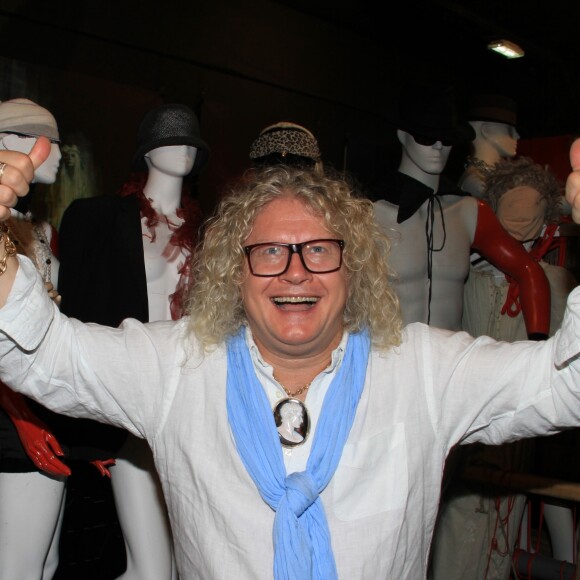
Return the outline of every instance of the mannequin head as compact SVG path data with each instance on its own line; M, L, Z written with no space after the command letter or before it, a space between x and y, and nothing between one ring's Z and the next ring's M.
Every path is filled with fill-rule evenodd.
M184 177L190 174L195 164L196 157L198 152L198 148L188 145L167 145L150 150L143 156L150 172L153 168L167 175L175 177Z
M139 127L137 137L137 149L133 159L133 166L136 171L143 171L151 167L157 167L152 163L153 157L166 165L171 153L176 153L175 164L189 165L190 161L185 161L193 155L193 161L187 174L180 173L180 177L190 173L195 174L201 170L208 160L209 154L209 146L201 139L198 119L190 108L181 104L165 104L147 113L144 117ZM150 152L168 147L177 147L171 151L167 150L150 156Z
M453 87L436 84L417 83L405 86L400 97L397 137L402 146L402 155L399 171L419 180L427 185L434 186L438 180L438 176L443 172L453 145L468 141L473 138L473 131L469 124L460 120L457 113L456 99Z
M510 158L515 157L517 150L517 144L520 136L516 129L517 115L516 104L511 98L500 95L478 95L473 97L467 113L467 117L475 132L475 137L472 143L474 156L492 164L502 158Z
M319 175L323 173L323 169L320 152L317 140L311 132L303 126L289 122L280 122L263 129L256 140L251 144L249 157L255 167L263 167L283 164L303 168L313 169Z
M506 159L497 163L487 180L483 199L488 202L496 214L503 227L517 240L523 242L533 240L540 236L542 227L546 224L557 222L561 212L562 194L563 190L561 185L553 174L529 158L523 157L516 160Z
M402 158L400 170L409 175L418 179L418 174L422 173L432 175L440 175L444 170L452 148L451 144L445 144L440 140L432 140L419 137L415 138L412 134L398 129L397 134L398 139L402 146Z
M0 102L0 149L23 152L28 154L39 136L44 136L51 140L51 153L44 163L35 172L33 182L38 183L51 184L55 182L61 158L61 153L58 129L55 118L49 111L28 99L19 98Z

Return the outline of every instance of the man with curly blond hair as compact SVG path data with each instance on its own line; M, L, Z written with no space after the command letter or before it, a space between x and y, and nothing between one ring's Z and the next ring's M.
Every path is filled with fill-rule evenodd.
M397 299L389 285L386 261L390 242L376 227L372 202L356 196L346 182L283 166L253 172L221 202L216 214L207 224L193 264L195 277L186 315L182 320L144 324L128 319L117 329L84 324L64 316L49 304L27 259L1 255L8 267L0 279L0 379L66 414L91 417L126 428L150 443L169 508L180 579L363 579L392 578L414 580L425 577L445 458L454 444L475 441L498 442L580 423L579 376L580 293L573 295L562 335L549 341L502 344L413 323L402 331ZM22 158L1 157L19 188L3 191L8 204L26 189L15 170L28 166ZM278 417L286 416L287 406L296 412L293 427L302 437L284 437L277 428ZM570 179L569 201L580 206L580 175ZM501 393L501 404L489 405L494 396L489 386Z

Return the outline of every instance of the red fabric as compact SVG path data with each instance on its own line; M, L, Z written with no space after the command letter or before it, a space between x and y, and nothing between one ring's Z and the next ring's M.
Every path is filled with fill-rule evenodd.
M202 212L196 201L191 197L188 187L184 184L181 197L181 207L177 211L177 216L184 220L183 224L175 230L170 240L170 244L184 249L191 255L198 240L198 236L202 218ZM152 207L150 201L144 194L143 190L147 180L147 172L133 174L131 179L122 186L119 192L121 196L135 195L139 200L141 215L147 219L146 224L155 240L155 227L163 217L158 215ZM183 309L185 299L191 283L191 274L190 261L186 260L179 272L180 278L175 291L172 295L170 307L172 317L175 321L184 314Z

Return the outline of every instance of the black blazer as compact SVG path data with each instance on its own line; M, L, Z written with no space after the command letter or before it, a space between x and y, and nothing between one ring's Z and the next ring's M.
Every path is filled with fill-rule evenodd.
M149 317L146 279L139 205L138 199L133 196L104 195L99 197L78 199L72 202L64 213L59 231L59 258L60 262L58 290L61 295L61 312L85 322L91 322L116 327L126 318L135 318L146 323ZM65 443L68 457L72 459L90 460L114 457L128 435L124 430L86 419L75 419L59 416L49 421L54 426L60 440Z
M137 198L133 196L123 197L115 195L107 195L98 197L79 199L72 202L64 213L59 231L59 257L60 263L58 289L62 297L61 312L85 322L93 322L116 327L126 318L131 317L147 323L149 317L145 268L139 206Z

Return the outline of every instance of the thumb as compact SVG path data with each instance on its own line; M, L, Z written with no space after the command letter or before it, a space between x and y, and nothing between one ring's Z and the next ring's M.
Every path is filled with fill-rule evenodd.
M50 140L46 137L42 136L37 139L34 145L29 154L29 156L33 164L35 170L39 168L44 162L48 157L51 151L51 145Z
M580 170L580 138L577 138L573 143L570 149L570 160L571 166L574 171Z

